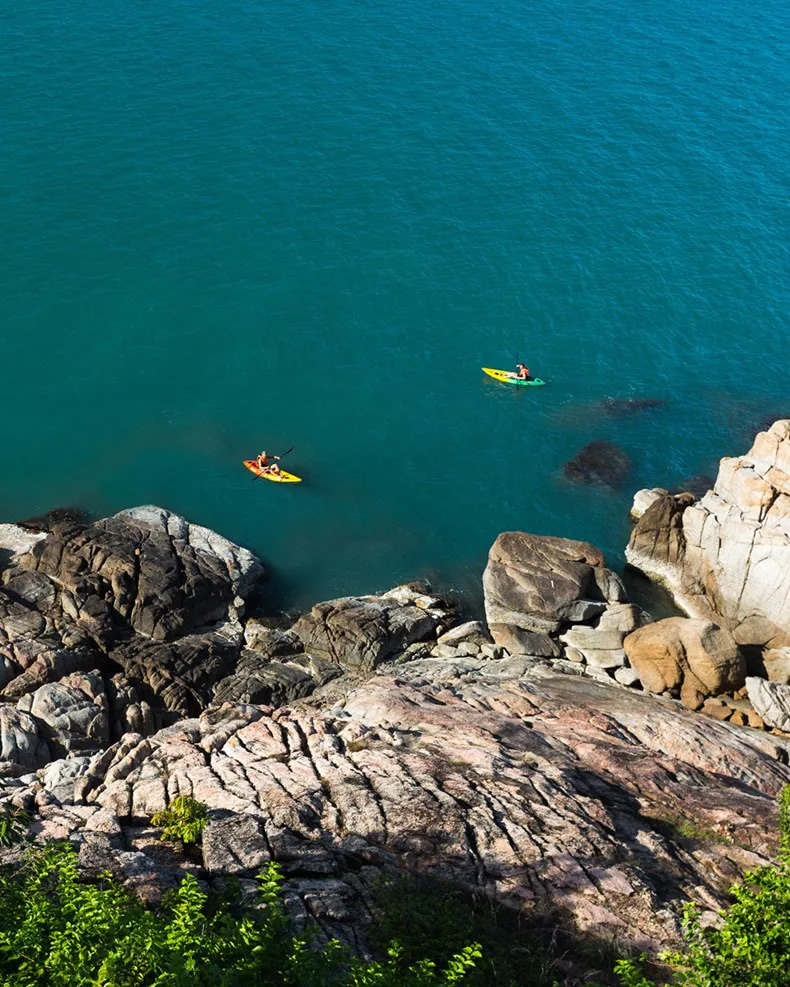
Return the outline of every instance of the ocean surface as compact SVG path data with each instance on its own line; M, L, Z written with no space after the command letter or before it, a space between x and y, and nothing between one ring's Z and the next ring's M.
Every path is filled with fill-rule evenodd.
M2 194L0 520L23 518L57 505L80 505L96 516L145 502L167 506L256 550L272 569L271 606L293 608L341 594L376 591L417 576L476 595L488 548L498 532L514 528L591 540L621 565L632 492L646 485L676 486L715 470L719 457L744 452L762 419L790 415L788 376L790 9L784 0L679 4L671 0L455 0L105 1L7 0L0 10L0 80L3 95L0 188ZM634 462L620 491L572 485L562 467L587 441L617 442ZM256 481L240 464L262 448L292 451L283 464L306 480L298 487ZM511 368L518 355L548 386L516 390L483 377L480 366ZM613 415L606 399L652 399L666 403L638 413Z

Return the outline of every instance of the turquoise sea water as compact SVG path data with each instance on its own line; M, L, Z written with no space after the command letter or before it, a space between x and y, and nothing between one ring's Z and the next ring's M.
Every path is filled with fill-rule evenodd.
M280 0L146 0L80 4L55 0L7 0L0 11L3 139L0 148L4 261L0 278L3 413L0 422L0 519L9 520L68 503L102 514L146 501L166 505L253 548L273 567L272 604L296 607L340 593L375 590L422 575L465 590L477 585L489 544L500 530L516 528L593 540L617 563L625 543L630 494L642 485L674 485L748 446L755 423L768 414L790 414L785 368L788 339L789 15L784 0L679 5L671 0L539 0L526 4L503 0ZM617 442L633 457L633 471L621 493L571 486L562 476L563 463L592 438ZM295 448L285 464L307 481L295 488L253 480L239 462L261 449ZM483 377L480 366L509 367L518 353L549 386L510 390ZM665 398L665 408L611 419L596 404L606 398Z

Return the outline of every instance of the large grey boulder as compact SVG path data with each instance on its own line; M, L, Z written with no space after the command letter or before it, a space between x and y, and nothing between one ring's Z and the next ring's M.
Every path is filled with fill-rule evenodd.
M745 681L745 662L739 647L728 632L708 621L679 617L664 619L637 629L625 637L623 646L626 654L646 690L656 693L668 692L680 696L683 704L692 709L700 709L705 698L740 689Z
M556 632L565 624L589 620L603 612L608 602L619 602L625 600L625 592L619 578L605 567L604 557L598 549L586 542L519 532L506 532L499 535L490 550L488 563L483 576L483 584L487 621L489 625L508 625L543 634Z
M20 711L30 714L38 723L42 731L50 740L50 745L60 749L65 753L72 750L99 750L109 743L108 704L100 674L96 671L68 676L59 682L46 684L19 700L17 707Z
M409 593L406 587L399 587L381 596L349 597L317 604L294 624L292 631L301 640L304 651L329 660L349 669L369 670L401 653L413 643L435 637L445 617L438 600L434 601L419 592ZM419 604L425 598L426 604Z
M87 526L73 521L54 526L44 539L36 543L20 564L51 576L62 588L62 607L85 627L105 645L121 637L126 626L157 641L170 640L201 627L236 617L244 597L263 574L263 567L253 554L208 530L160 508L148 506L125 511Z

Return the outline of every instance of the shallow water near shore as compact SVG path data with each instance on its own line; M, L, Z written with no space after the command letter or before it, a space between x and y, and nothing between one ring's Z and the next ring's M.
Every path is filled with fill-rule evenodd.
M679 486L747 448L761 420L790 415L784 368L788 331L788 14L779 0L752 9L730 2L693 10L666 1L516 4L462 0L354 4L322 1L127 4L117 1L78 8L45 0L4 5L1 59L6 129L2 151L5 263L0 274L3 354L0 520L25 517L56 505L78 504L97 516L140 503L163 504L252 548L272 567L271 606L293 607L425 576L475 595L489 545L499 531L515 528L592 540L620 565L632 492L645 485ZM574 486L563 477L563 463L595 438L619 443L634 463L621 490ZM262 448L294 450L283 464L306 481L286 488L251 478L240 461ZM482 376L480 366L510 367L518 355L548 385L514 390ZM641 412L616 414L606 398L664 401Z

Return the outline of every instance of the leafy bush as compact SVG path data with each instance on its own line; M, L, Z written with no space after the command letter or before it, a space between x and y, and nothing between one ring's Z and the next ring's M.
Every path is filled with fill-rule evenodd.
M26 836L31 819L30 814L22 808L11 806L4 806L0 811L0 847L9 847L22 841Z
M673 970L672 984L682 987L786 987L790 982L790 785L780 795L780 847L777 864L746 873L742 883L730 888L733 903L722 913L719 928L702 928L698 909L691 903L684 908L683 926L687 944L686 949L668 953L661 957ZM623 959L615 967L625 987L654 987L655 982L642 973L638 963Z
M193 844L199 842L207 820L207 807L203 804L188 796L177 796L168 806L165 810L155 813L152 817L153 825L163 827L161 840L178 840L184 844Z
M30 855L23 869L0 874L0 982L6 987L281 987L455 987L461 985L481 954L477 946L468 946L450 958L441 973L430 959L407 965L399 947L393 943L385 963L366 963L351 956L335 941L320 947L294 934L281 901L279 871L273 863L260 878L260 909L237 918L224 909L212 913L207 906L208 896L193 876L188 876L157 913L146 909L141 902L105 874L98 885L79 881L76 850L69 844L52 844Z

